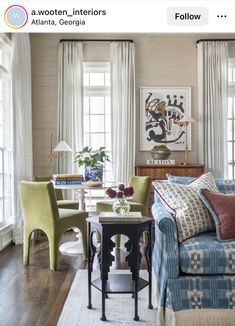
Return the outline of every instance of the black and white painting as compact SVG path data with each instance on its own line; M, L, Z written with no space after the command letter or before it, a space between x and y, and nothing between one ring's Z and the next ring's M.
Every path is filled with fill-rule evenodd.
M177 122L185 115L191 116L191 87L185 87L142 87L140 90L140 150L151 150L156 145L165 144L171 151L180 151L185 149L185 128L179 126ZM188 124L188 146L191 150L191 126Z

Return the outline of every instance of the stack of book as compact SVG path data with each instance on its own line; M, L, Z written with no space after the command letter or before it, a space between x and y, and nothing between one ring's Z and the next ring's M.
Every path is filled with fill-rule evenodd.
M67 185L82 184L84 182L83 175L64 174L63 174L54 174L52 177L52 181L54 185Z
M112 212L101 212L99 216L99 222L102 223L106 222L125 223L132 223L139 222L143 220L141 212L130 212L123 215Z

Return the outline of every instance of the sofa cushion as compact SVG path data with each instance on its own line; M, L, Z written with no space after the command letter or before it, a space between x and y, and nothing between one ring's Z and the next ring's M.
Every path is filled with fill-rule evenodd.
M235 180L231 179L216 179L216 184L218 188L219 192L226 193L235 193Z
M235 241L227 242L220 242L217 240L216 233L208 232L207 233L201 234L187 240L180 244L179 249L180 268L183 273L192 274L235 274Z
M235 180L233 179L215 179L215 182L219 192L226 193L235 193ZM170 174L166 174L168 182L173 183L186 185L191 183L195 178L194 177L182 176L175 176Z
M217 191L214 179L211 173L206 173L208 174L203 174L200 178L196 179L189 185L174 184L168 183L154 182L153 185L155 189L161 198L163 203L174 216L176 220L178 235L178 241L181 242L197 234L215 229L214 222L209 213L207 209L201 200L199 196L199 192L201 188L205 188L213 191Z
M200 194L201 198L208 209L215 222L216 227L217 239L221 241L235 240L235 194L228 194L213 192L209 191L205 189L202 189Z
M170 174L166 174L167 179L170 183L174 183L179 184L187 185L192 182L195 178L194 177L182 176L175 176Z

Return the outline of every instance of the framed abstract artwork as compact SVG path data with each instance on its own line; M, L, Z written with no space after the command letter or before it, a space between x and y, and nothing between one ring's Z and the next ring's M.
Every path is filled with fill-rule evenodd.
M181 151L185 149L185 129L179 126L177 122L186 115L191 116L191 87L140 87L140 150L145 151L151 150L154 146L163 144L173 151ZM191 149L191 125L188 125L187 131L188 133L188 148Z

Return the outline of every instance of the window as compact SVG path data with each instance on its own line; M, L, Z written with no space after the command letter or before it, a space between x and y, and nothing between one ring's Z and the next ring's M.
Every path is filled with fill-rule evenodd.
M104 62L86 62L84 65L84 146L89 146L96 150L103 145L106 149L106 152L111 161L111 116L110 93L110 63ZM104 168L104 181L112 181L112 164L106 161Z
M235 177L235 59L230 59L229 61L228 74L228 116L227 140L228 144L227 150L228 154L228 178L230 179L234 179Z
M0 39L0 227L4 226L5 224L9 222L12 215L12 119L11 102L10 98L11 94L10 63L11 57L10 44L7 38L1 36Z

